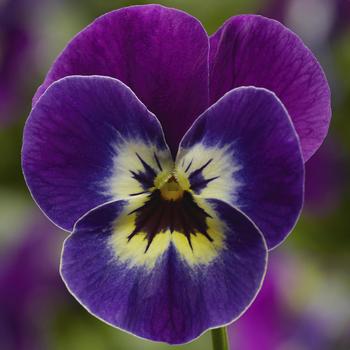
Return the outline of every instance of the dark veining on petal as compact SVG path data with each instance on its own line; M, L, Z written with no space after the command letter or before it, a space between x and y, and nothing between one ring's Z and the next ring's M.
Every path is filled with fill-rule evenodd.
M193 177L197 176L197 174L202 173L202 172L213 160L212 158L210 159L203 165L199 168L192 172L189 177L190 177L190 179Z
M191 189L195 192L193 193L199 194L208 184L209 183L218 178L219 178L219 176L215 176L208 179L205 178L203 174L203 170L214 160L211 158L203 165L199 168L195 170L189 175L189 180L191 185ZM191 162L185 171L186 173L189 168L189 167L192 163L192 160Z
M188 165L185 170L186 174L188 172L192 164L193 160L193 158Z
M150 197L144 205L132 211L130 214L136 213L135 228L128 238L129 242L137 233L146 233L146 237L148 241L145 253L146 253L156 235L163 233L168 229L172 234L175 230L185 235L192 250L191 235L203 234L210 242L214 241L208 233L208 227L206 219L211 216L196 203L191 193L184 191L182 196L176 200L167 200L163 198L160 190L156 190L148 196Z
M139 159L144 168L144 170L140 171L136 171L130 170L132 177L136 179L141 185L144 190L148 190L152 187L154 186L154 179L156 178L157 174L156 170L154 169L146 162L144 160L137 152L136 155L138 159ZM160 167L160 165L158 157L154 154L157 162L159 167ZM135 194L130 194L130 196L140 194L142 194L142 192Z
M193 191L197 194L199 194L209 183L218 178L220 177L218 176L213 177L208 179L206 179L203 177L199 182L199 180L195 183L192 185L191 183L191 187Z
M142 192L132 193L128 195L130 196L135 196L143 194L149 193L149 191L140 191Z
M157 165L160 171L164 170L163 169L160 162L158 157L156 153L154 153L154 157L157 163Z

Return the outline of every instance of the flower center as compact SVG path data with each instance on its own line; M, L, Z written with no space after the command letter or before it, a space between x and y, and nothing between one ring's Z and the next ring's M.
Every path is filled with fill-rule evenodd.
M199 234L203 235L210 242L214 241L209 234L208 229L207 220L210 216L204 209L200 207L193 196L188 179L185 175L177 172L174 170L170 172L162 171L154 180L154 187L150 188L147 198L143 204L128 214L136 214L135 221L135 228L128 236L128 242L136 235L140 234L144 235L148 242L145 251L146 254L156 235L168 232L171 234L175 232L182 234L186 237L189 246L193 249L191 238Z
M197 204L190 192L182 190L178 184L172 180L164 185L161 190L155 189L148 197L144 204L128 214L136 213L135 224L135 228L128 237L129 242L136 234L143 233L148 241L145 252L147 252L156 235L168 232L172 233L177 232L183 234L186 238L189 245L193 250L191 239L191 235L195 236L198 234L205 236L209 242L213 241L212 237L209 235L208 230L207 220L210 216L206 211ZM164 198L164 193L168 197Z
M160 192L163 199L170 201L175 201L180 199L183 197L184 191L178 182L178 180L174 177L176 176L171 176L169 180L160 188Z

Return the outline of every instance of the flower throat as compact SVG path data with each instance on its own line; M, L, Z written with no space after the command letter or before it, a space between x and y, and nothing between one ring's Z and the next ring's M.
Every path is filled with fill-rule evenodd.
M173 173L168 180L159 188L155 188L150 192L146 201L143 205L128 214L136 214L135 224L135 228L128 237L129 242L135 235L143 233L148 241L145 252L147 252L156 235L164 233L169 230L171 233L178 232L185 235L192 250L191 234L195 236L198 234L204 235L211 243L213 240L208 233L207 219L211 216L197 204L190 190L184 190Z

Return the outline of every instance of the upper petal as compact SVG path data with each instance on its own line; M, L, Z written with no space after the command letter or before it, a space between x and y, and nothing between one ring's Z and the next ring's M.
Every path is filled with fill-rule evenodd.
M72 235L65 241L61 264L61 274L67 286L74 296L93 314L112 325L148 339L175 344L191 341L209 328L221 326L234 320L244 312L257 294L265 274L267 254L266 245L260 232L245 215L223 202L216 200L207 200L207 207L211 214L207 221L213 241L201 237L201 232L191 233L193 245L191 250L183 233L166 229L157 234L149 250L144 250L147 245L146 232L141 232L129 241L128 237L135 227L135 222L127 209L128 203L133 201L118 201L107 204L93 210L79 220Z
M150 188L157 174L173 164L170 153L165 143L161 127L158 121L137 98L131 90L118 80L106 77L76 77L72 76L61 79L50 86L35 105L27 121L24 132L22 155L22 165L27 184L34 198L43 211L58 225L67 230L71 230L75 222L89 210L107 201L133 196Z
M102 75L114 77L120 80L130 87L140 99L160 120L163 126L168 143L174 155L181 138L197 116L207 108L209 91L208 84L208 63L209 39L204 29L198 20L183 12L157 5L133 6L108 13L95 21L76 36L72 40L56 60L42 85L37 92L34 101L41 95L52 82L68 75Z
M265 89L250 87L240 87L228 93L199 117L182 140L176 162L177 169L190 179L191 190L201 197L221 199L242 210L263 232L269 248L272 248L282 241L294 226L302 208L304 183L304 167L298 138L285 108L273 93Z
M305 46L299 37L277 21L254 15L243 15L230 18L210 39L210 97L212 103L216 101L228 91L235 87L252 85L266 88L276 93L288 110L301 142L304 160L307 161L319 147L327 134L331 115L330 98L330 90L324 72L316 59L309 49Z

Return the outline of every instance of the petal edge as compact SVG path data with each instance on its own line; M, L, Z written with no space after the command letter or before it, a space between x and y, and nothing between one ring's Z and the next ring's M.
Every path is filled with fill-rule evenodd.
M313 54L297 35L277 21L257 15L241 15L230 18L211 38L210 71L211 102L215 102L228 91L236 87L252 85L258 87L263 87L276 93L286 107L291 117L301 141L304 159L306 161L312 156L322 143L328 131L331 115L330 91L327 80L322 68Z

